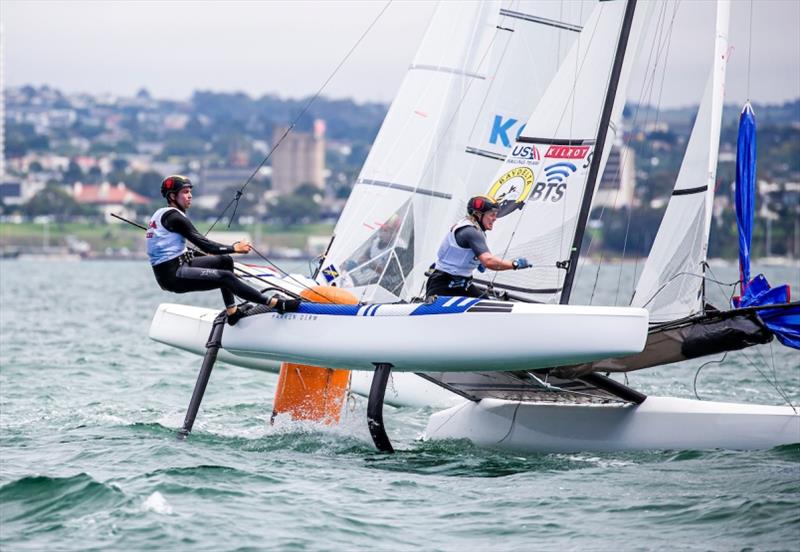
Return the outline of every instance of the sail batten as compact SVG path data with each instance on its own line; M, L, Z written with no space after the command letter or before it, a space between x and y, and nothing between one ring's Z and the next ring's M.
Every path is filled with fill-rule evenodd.
M445 199L451 199L453 194L431 190L424 189L413 186L390 182L370 179L358 179L356 182L357 185L364 185L382 187L405 191L415 194L425 195Z
M566 22L550 19L507 9L501 9L500 12L501 15L526 21L559 28L562 29L575 32L579 32L582 30L582 26L570 24Z

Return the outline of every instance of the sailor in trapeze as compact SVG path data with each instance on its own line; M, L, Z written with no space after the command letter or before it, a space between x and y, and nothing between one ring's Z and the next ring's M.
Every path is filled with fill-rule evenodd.
M505 260L491 253L486 242L486 232L492 230L498 215L499 205L492 196L475 196L470 199L467 206L467 216L451 227L439 248L434 269L426 284L426 298L434 295L482 297L484 292L472 284L474 270L488 269L498 271L525 269L531 266L527 259L523 257L512 260Z
M168 205L157 210L150 219L146 235L148 256L156 279L162 289L176 293L220 289L226 309L228 324L234 325L249 308L237 308L235 296L257 304L265 304L281 313L297 311L300 300L263 296L259 291L240 280L233 272L234 266L230 253L248 253L253 248L248 241L240 241L228 246L210 240L198 232L186 214L192 202L192 183L186 176L172 175L164 179L161 186L161 193ZM207 255L196 256L185 247L187 240Z

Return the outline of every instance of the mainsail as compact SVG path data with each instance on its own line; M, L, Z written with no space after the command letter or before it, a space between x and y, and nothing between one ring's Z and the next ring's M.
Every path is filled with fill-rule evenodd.
M649 309L652 323L664 322L687 317L702 312L704 304L704 277L715 187L728 50L729 1L717 2L716 32L713 65L705 91L671 198L634 294L632 305Z
M559 302L564 284L574 272L577 258L574 242L585 224L595 179L602 173L624 105L625 93L634 55L625 56L626 45L633 49L649 16L650 8L634 12L635 2L603 2L598 5L518 138L510 155L500 169L486 192L496 197L501 205L498 222L489 237L490 250L508 259L523 256L532 261L534 270L496 273L488 283L538 301ZM595 151L597 143L602 142L601 151Z
M480 193L497 171L567 51L581 31L584 3L492 2L443 2L437 9L418 52L393 103L335 229L335 238L321 268L326 280L354 290L361 300L382 302L411 298L420 293L426 271L446 230L463 213L469 194Z

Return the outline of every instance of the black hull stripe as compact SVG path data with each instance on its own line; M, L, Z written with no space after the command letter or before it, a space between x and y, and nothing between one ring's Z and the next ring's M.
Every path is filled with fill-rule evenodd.
M408 70L421 70L438 72L465 76L482 80L487 78L483 75L467 72L454 68L430 65L410 65Z
M559 292L563 289L561 287L555 288L525 288L511 285L496 283L475 279L474 282L484 285L493 285L494 288L499 288L533 294L550 294Z
M367 179L357 179L356 185L360 184L400 190L422 195L426 195L446 199L451 199L452 195L446 193L423 189L405 185L390 182Z
M507 309L492 307L487 307L483 308L477 307L472 307L466 312L475 313L508 313L512 312L512 309Z
M468 147L464 150L468 153L502 161L506 160L506 155L499 154L489 151L471 147Z
M562 139L542 138L521 136L516 141L523 143L531 143L549 145L577 146L588 145L592 145L596 143L596 139Z
M709 185L702 186L693 188L678 190L673 191L672 195L675 196L686 195L690 195L707 191Z
M483 300L478 303L474 306L489 307L504 307L511 308L514 306L507 302L499 301L493 301Z
M500 9L500 15L507 16L513 18L558 28L574 32L581 32L582 28L581 26L536 16L531 15L506 9Z

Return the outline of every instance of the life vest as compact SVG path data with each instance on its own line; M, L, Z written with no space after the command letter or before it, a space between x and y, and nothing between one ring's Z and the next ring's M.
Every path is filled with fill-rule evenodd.
M165 213L171 210L175 210L185 216L183 212L173 207L163 207L156 211L152 216L149 222L146 235L147 245L147 253L149 258L150 264L154 266L173 259L183 254L186 250L186 241L184 237L177 233L167 230L162 224L162 218Z
M474 271L480 264L480 262L470 247L465 248L458 245L455 236L456 231L463 227L472 226L483 232L477 224L470 218L464 218L453 226L450 230L440 246L437 253L437 259L435 265L436 269L454 276L471 277Z

